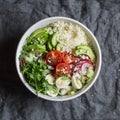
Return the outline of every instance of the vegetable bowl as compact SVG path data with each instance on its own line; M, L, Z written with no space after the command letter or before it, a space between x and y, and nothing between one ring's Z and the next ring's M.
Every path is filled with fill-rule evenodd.
M31 26L25 33L22 37L18 45L16 53L16 65L17 71L21 80L26 87L33 93L39 97L43 98L47 100L56 101L63 101L72 99L77 97L81 95L87 91L93 85L97 78L99 74L101 66L101 51L98 43L95 37L90 30L81 23L77 21L70 18L64 17L51 17L40 21Z

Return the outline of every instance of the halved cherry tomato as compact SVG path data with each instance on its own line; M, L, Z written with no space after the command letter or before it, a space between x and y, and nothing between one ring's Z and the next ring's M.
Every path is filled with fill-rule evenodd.
M66 75L70 74L70 68L68 64L64 63L59 63L56 67L56 73L57 77L59 75Z
M70 54L65 51L65 52L62 53L63 61L66 63L71 63L75 61L75 57L71 54Z
M54 50L52 51L47 53L46 58L46 60L47 64L52 65L53 65L53 66L58 64L58 63L62 62L62 57L61 52L57 51L58 50Z

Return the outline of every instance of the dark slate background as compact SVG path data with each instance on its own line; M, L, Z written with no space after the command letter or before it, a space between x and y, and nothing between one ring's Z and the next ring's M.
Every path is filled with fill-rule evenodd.
M0 120L120 120L120 0L58 0L0 0ZM26 30L34 23L44 18L50 17L51 16L65 16L70 17L77 20L81 22L85 25L94 33L97 38L102 50L102 54L103 60L101 72L96 82L92 88L88 92L81 96L73 100L68 101L64 102L52 102L48 101L38 98L27 90L21 82L17 74L15 66L15 55L16 47L21 37Z

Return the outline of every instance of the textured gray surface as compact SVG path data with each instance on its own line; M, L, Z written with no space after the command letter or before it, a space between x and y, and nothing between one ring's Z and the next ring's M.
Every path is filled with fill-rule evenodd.
M0 120L119 120L120 118L120 0L72 0L10 0L0 0ZM94 33L97 38L102 50L103 60L101 72L99 77L93 87L85 94L73 100L64 102L52 102L48 101L38 98L32 94L24 87L19 78L16 72L14 60L15 54L16 46L19 40L22 35L31 25L39 20L51 16L65 16L70 17L77 20L81 22L85 25Z

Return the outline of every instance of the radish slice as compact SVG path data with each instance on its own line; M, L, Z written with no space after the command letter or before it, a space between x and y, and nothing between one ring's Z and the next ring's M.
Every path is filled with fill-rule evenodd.
M82 75L86 75L87 71L88 68L91 67L92 67L93 71L94 69L94 67L91 61L87 59L83 59L81 60L76 64L74 68L73 73L74 74L78 73Z
M81 67L81 75L86 75L87 71L87 69L90 67L94 67L89 63L84 63Z

